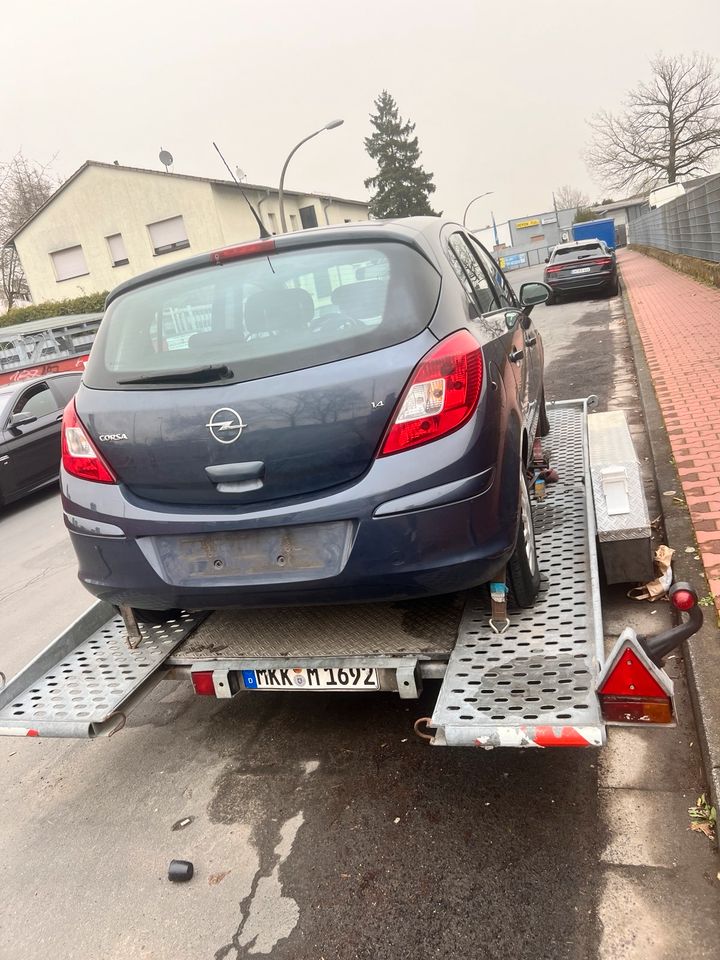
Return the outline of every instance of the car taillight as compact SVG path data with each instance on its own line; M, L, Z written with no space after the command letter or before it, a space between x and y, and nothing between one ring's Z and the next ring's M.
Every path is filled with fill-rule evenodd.
M469 331L461 330L445 338L422 359L413 373L399 401L380 450L380 456L385 456L406 450L440 438L461 427L470 417L476 408L482 385L483 365L481 348Z
M546 269L546 273L556 273L562 270L565 265L558 265L548 266Z
M210 254L210 261L215 264L218 264L251 256L263 253L268 253L275 250L275 239L268 238L236 245L215 251Z
M103 483L116 483L117 479L110 468L96 449L89 438L85 428L78 417L75 406L75 401L73 398L67 405L63 414L61 439L62 455L62 465L65 471L71 475L86 480Z

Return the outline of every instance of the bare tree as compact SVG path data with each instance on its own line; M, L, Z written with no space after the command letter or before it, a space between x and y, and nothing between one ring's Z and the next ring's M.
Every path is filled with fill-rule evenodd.
M566 210L574 208L583 208L588 206L590 201L587 195L583 191L564 184L555 191L555 202L558 210Z
M603 182L619 190L635 189L642 190L708 172L720 146L720 77L715 59L696 53L690 56L658 56L651 61L652 79L628 93L624 111L617 115L607 112L598 113L590 123L595 135L586 157L587 163Z
M0 164L0 296L10 309L17 300L28 298L28 290L21 264L14 246L5 244L8 238L47 200L57 187L58 181L49 170L49 164L42 164L30 161L19 152L8 162Z

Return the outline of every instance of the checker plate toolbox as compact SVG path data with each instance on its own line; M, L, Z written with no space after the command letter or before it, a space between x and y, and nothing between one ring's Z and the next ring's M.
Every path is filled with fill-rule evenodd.
M138 635L111 605L98 601L8 683L0 672L0 735L88 738L118 731L127 713L167 672L210 675L217 696L231 696L244 690L246 671L337 670L372 668L377 676L376 688L417 699L425 680L442 680L432 718L426 718L427 738L435 745L497 747L602 746L607 736L597 689L613 666L613 655L605 664L596 537L596 515L600 524L600 542L630 551L626 566L636 574L646 564L650 533L639 467L622 414L587 414L596 397L548 404L551 429L547 445L558 478L532 506L537 556L542 579L538 598L531 609L511 610L507 627L501 634L491 628L487 591L407 602L336 607L182 613L160 626L140 625ZM689 621L646 641L639 655L654 670L668 650L697 630L703 618L696 605ZM617 572L620 553L605 559L606 573ZM684 584L671 588L689 597L693 589ZM615 647L620 651L626 630Z

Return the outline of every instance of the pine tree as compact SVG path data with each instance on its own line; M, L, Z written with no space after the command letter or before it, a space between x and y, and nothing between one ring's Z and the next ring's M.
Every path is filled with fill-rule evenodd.
M374 104L376 112L369 118L374 130L371 136L365 139L365 147L370 157L377 162L378 169L376 175L365 180L365 187L374 190L369 206L370 216L381 219L424 215L437 216L430 204L429 196L436 188L433 182L433 174L425 172L419 163L420 153L417 136L412 136L416 124L401 119L395 99L384 89Z

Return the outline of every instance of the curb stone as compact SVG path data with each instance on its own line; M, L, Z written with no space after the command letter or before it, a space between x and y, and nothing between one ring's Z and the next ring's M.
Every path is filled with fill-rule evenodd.
M693 559L694 554L686 554L683 549L690 544L698 547L687 504L663 495L663 491L674 490L682 497L682 485L676 469L664 419L655 392L642 341L623 279L621 293L638 383L639 392L652 454L654 472L668 545L676 549L673 561L674 579L690 581L700 596L708 595L709 589L702 565ZM704 607L704 625L696 635L684 643L682 649L690 695L697 724L701 751L712 802L716 809L720 809L720 645L714 607Z

